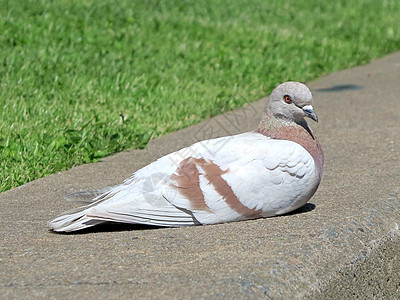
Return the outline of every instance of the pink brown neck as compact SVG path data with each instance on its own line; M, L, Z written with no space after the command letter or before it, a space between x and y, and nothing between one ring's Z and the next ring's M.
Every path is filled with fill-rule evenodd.
M305 148L310 154L313 158L318 172L318 177L321 178L322 176L324 160L324 157L321 145L315 135L313 134L311 129L305 121L301 125L296 123L292 121L287 121L283 119L270 116L264 115L256 131L257 132L274 139L285 140L289 140L299 144Z

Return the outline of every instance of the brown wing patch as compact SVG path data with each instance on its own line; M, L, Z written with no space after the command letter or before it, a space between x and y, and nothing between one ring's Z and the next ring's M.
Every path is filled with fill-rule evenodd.
M204 195L200 187L199 177L202 173L216 190L224 199L227 205L233 210L245 217L252 218L256 218L261 217L262 210L250 209L241 203L234 193L232 189L226 181L221 176L229 171L229 169L224 171L217 165L211 161L207 161L203 158L195 158L191 157L182 161L176 171L170 178L177 183L173 187L178 189L178 190L183 196L189 200L193 209L209 209L205 202ZM200 174L198 167L204 171Z
M220 169L220 167L212 162L206 162L201 166L205 172L205 176L210 182L214 187L217 192L224 198L228 206L239 214L245 217L254 218L261 217L262 210L250 209L246 206L242 204L235 194L230 186L221 176L226 173L230 170L228 169L224 171Z
M179 193L189 200L191 205L189 208L199 210L209 210L209 209L205 202L203 193L200 186L199 178L200 174L197 168L197 159L190 157L183 160L179 165L175 173L171 175L171 179L175 181L176 184L171 184L171 186L179 191Z

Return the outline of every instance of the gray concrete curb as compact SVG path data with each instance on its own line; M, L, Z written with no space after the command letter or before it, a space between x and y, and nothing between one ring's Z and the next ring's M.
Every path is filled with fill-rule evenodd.
M74 205L63 200L65 194L81 189L101 187L120 182L134 171L160 156L190 144L196 140L251 130L257 125L264 103L260 101L240 110L220 116L183 130L152 141L147 150L133 150L111 156L98 163L86 165L40 179L4 193L0 194L1 249L0 254L0 294L2 299L55 299L178 298L186 299L316 298L320 299L355 298L400 299L400 184L400 53L395 53L368 65L338 72L309 83L314 95L314 107L320 118L320 124L311 124L324 148L326 159L325 173L321 186L308 205L293 214L275 218L200 227L152 229L138 226L110 225L81 234L60 235L47 231L46 221Z

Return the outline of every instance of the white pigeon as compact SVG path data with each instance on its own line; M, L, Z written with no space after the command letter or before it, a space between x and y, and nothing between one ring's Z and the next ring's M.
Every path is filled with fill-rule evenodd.
M276 87L271 94L258 128L252 132L197 142L191 146L166 155L137 171L122 184L104 190L87 205L61 215L49 222L50 229L59 232L68 232L82 229L106 222L120 222L173 227L222 223L282 215L303 206L316 192L322 177L324 159L321 145L303 117L308 117L315 121L319 121L312 107L312 94L305 84L297 82L286 82ZM71 198L83 198L91 193L79 192Z

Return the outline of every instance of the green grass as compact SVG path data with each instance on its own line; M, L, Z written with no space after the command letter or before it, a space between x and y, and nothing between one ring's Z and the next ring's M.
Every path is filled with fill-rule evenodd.
M287 0L210 0L206 1L58 0L52 1L0 0L0 145L0 192L51 173L69 168L73 165L94 161L109 154L128 148L145 147L149 139L193 124L211 116L236 108L265 95L278 83L288 80L307 81L329 72L368 62L372 59L400 49L400 0L333 1Z

